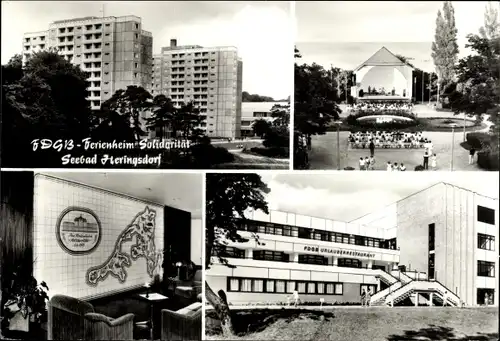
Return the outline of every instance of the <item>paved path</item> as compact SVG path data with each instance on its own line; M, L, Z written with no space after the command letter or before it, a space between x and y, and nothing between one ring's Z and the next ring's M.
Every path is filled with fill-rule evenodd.
M313 136L312 141L312 149L309 157L310 169L317 169L334 170L338 168L337 159L337 132L327 132L325 135ZM386 170L386 162L391 162L404 163L408 171L413 171L415 166L423 164L424 149L375 149L375 170ZM449 171L451 168L451 150L452 132L424 132L423 135L431 140L434 146L433 152L437 154L437 170L442 171ZM340 132L340 169L350 166L358 170L358 162L359 158L369 156L369 149L350 149L348 146L348 140L349 132ZM463 141L463 133L455 132L453 142L453 171L477 171L481 170L476 164L468 165L468 151L460 146Z

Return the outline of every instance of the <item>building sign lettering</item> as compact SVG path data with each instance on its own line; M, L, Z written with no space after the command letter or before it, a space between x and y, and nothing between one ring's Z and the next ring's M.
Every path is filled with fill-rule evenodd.
M92 211L86 208L78 207L67 207L60 215L57 221L56 228L56 237L62 249L73 255L81 255L90 253L99 245L101 238L101 224L96 214Z
M334 255L345 256L361 257L370 258L374 258L376 254L372 253L363 252L348 250L334 249L330 248L314 246L304 246L304 251L321 253L325 253Z

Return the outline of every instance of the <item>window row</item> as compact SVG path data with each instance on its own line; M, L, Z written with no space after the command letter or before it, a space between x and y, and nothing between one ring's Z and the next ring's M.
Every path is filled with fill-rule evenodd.
M396 249L396 239L384 240L385 239L374 238L357 235L319 230L315 230L310 228L299 227L272 223L267 223L247 220L240 223L239 230L251 232L284 236L296 237L304 239L310 239L340 243L388 249Z
M343 295L343 284L341 283L305 281L281 280L277 279L260 279L250 278L228 277L228 291L231 292L266 293L292 293L296 291L300 294L311 294L334 295Z

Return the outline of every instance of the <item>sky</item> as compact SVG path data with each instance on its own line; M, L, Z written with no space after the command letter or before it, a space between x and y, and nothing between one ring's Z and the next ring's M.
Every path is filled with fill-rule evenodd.
M378 50L381 46L386 46L391 52L413 58L412 64L426 71L434 71L432 63L425 60L431 60L430 52L431 44L434 39L436 17L438 11L443 5L443 1L379 1L359 1L311 2L298 1L295 6L297 31L296 44L303 57L301 61L307 63L315 62L326 67L332 65L345 69L354 69ZM479 29L483 24L484 18L484 13L487 2L477 1L451 1L455 11L455 16L460 57L465 56L471 52L465 48L466 36L471 33L478 33ZM494 5L499 6L498 0Z
M445 182L491 197L498 198L499 188L499 181L498 172L392 172L390 178L386 172L343 172L332 174L317 172L313 174L283 174L269 173L261 174L262 179L271 190L267 197L270 209L348 222L364 215L385 207L416 192L440 182Z
M153 53L159 53L162 46L168 46L171 39L176 38L179 45L224 46L236 46L243 61L243 91L280 99L286 98L291 94L293 83L293 55L291 51L293 44L293 22L290 15L290 4L286 2L256 1L238 2L142 1L112 1L108 2L94 1L90 2L80 1L75 2L65 1L2 1L2 52L1 57L3 65L15 54L21 52L23 33L47 30L49 23L54 21L89 16L102 16L103 4L105 16L116 16L135 15L142 18L143 29L153 33Z

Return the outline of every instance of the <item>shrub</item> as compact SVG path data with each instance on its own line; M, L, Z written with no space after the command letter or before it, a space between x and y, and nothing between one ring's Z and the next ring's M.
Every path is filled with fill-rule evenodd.
M289 148L279 147L262 148L260 147L252 147L254 148L250 148L250 151L257 154L268 157L288 157L289 155Z
M355 170L355 168L348 166L349 167L345 167L344 170L350 171Z
M499 169L500 155L498 150L494 151L483 151L478 153L477 160L478 166L484 169L492 171L498 171Z
M423 171L425 170L424 166L420 165L417 165L414 170L415 171Z
M466 135L466 139L469 145L470 146L477 150L481 150L492 145L494 145L494 138L491 134L483 132L471 132Z

